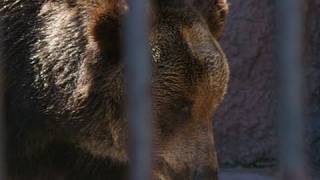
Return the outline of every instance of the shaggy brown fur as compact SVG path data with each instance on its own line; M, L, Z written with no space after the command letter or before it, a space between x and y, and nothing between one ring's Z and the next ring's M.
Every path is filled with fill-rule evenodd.
M4 26L1 41L3 45L3 57L0 62L5 66L6 94L7 152L8 179L13 180L117 180L126 179L128 166L127 138L127 123L124 115L125 87L123 79L124 70L122 60L121 32L123 15L130 9L125 1L117 0L0 0L0 20ZM215 153L211 120L212 115L222 100L226 90L229 73L225 56L216 39L221 31L227 8L225 0L153 0L150 37L153 59L152 90L154 121L154 129L155 159L153 172L154 178L160 180L217 179L217 158Z

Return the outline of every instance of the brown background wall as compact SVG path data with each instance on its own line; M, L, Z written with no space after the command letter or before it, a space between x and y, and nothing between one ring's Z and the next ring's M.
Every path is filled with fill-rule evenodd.
M273 43L275 38L274 7L274 0L229 0L231 7L224 34L220 41L225 52L229 60L231 71L231 79L228 93L223 104L215 117L215 132L220 162L225 165L262 166L267 166L274 164L277 153L277 143L275 127L275 106L276 102L275 93L275 76L274 74L276 63ZM305 64L306 88L307 95L306 118L307 131L306 141L308 153L312 156L312 161L316 163L320 161L320 83L320 0L309 0L308 5L306 24L306 55L304 59Z

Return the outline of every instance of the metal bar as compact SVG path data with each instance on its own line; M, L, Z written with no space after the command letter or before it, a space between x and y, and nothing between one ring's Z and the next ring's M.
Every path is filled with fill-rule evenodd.
M128 107L127 111L129 127L130 157L130 174L132 180L147 180L151 179L151 146L151 96L150 98L151 91L150 89L151 85L151 63L148 44L148 31L149 27L147 11L147 0L129 0L129 11L125 23L125 59L127 71L126 78L128 85Z
M6 179L5 176L5 172L6 168L5 167L5 160L4 162L5 156L5 139L4 118L4 109L3 104L4 106L3 91L3 84L4 86L3 79L4 71L2 55L2 47L1 39L0 40L0 179ZM4 37L2 35L2 25L0 20L0 38Z
M277 9L278 41L277 51L278 59L279 91L279 109L278 129L280 141L280 154L279 158L280 162L280 170L281 178L285 180L306 180L304 149L303 132L304 128L303 119L303 83L302 62L301 64L303 49L303 30L304 8L303 0L276 0Z

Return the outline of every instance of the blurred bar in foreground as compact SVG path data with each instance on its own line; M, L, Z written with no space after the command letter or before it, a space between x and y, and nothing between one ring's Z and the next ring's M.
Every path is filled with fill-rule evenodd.
M6 171L5 164L5 160L5 139L4 112L4 100L3 96L4 84L4 71L2 55L2 47L1 39L0 40L0 180L4 180L5 178L5 169ZM0 38L4 37L2 35L2 25L0 20Z
M151 133L151 96L151 62L149 53L148 38L149 27L147 11L148 4L148 0L129 0L129 12L126 18L125 29L125 52L126 74L126 78L128 85L128 99L127 114L129 126L130 158L131 162L130 167L130 172L131 180L151 180L151 153L152 146Z
M277 12L276 17L278 21L277 24L278 31L277 38L277 53L278 57L277 61L278 65L279 89L278 99L279 97L278 111L279 115L278 124L278 132L280 140L280 152L279 156L280 166L280 177L284 180L307 180L305 165L304 143L303 136L304 124L303 119L303 80L302 57L303 52L304 14L304 0L276 0Z

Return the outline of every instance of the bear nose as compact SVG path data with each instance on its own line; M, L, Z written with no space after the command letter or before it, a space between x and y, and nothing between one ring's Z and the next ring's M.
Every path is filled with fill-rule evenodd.
M198 168L193 172L192 180L216 180L218 179L217 175L217 171L211 167L207 166L202 167Z

